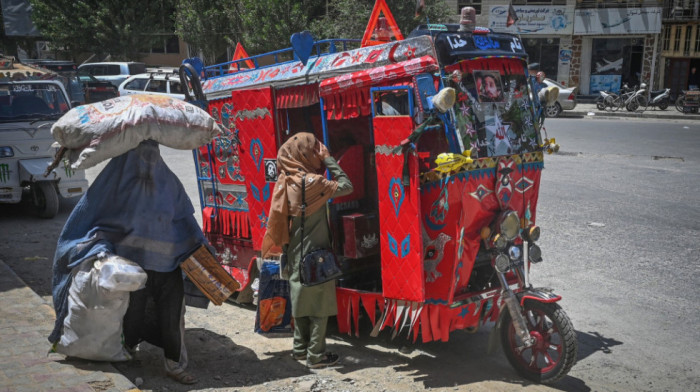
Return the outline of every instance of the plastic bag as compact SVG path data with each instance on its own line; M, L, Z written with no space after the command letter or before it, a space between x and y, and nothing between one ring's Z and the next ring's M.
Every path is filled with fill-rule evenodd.
M54 351L68 356L99 361L123 361L132 359L123 344L122 322L129 304L130 292L144 287L148 276L137 264L117 256L111 256L101 259L91 259L84 261L74 272L68 298L68 314L65 319L61 338L54 346Z
M170 148L189 150L197 148L209 142L221 132L221 128L207 112L196 106L171 97L151 94L139 94L119 97L76 107L70 110L53 125L51 131L54 138L60 145L67 148L66 156L74 169L87 169L107 159L118 156L136 147L144 140L153 140Z
M260 269L260 275L258 297L259 300L256 315L255 328L255 332L262 334L271 335L285 336L289 335L292 331L291 303L290 296L289 282L280 278L280 266L278 261L264 260Z

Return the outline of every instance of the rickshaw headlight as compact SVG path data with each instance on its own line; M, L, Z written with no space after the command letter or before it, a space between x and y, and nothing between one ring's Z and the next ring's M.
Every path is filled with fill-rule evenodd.
M528 227L525 231L525 236L527 240L532 242L537 241L540 237L540 230L539 226L535 225Z
M495 268L498 272L503 273L507 272L510 267L510 261L507 255L501 253L496 256L495 261Z
M507 244L507 240L506 239L503 235L499 234L495 234L492 239L492 245L497 249L501 251L502 251L506 248Z
M534 244L531 244L528 249L528 257L530 261L534 263L540 262L542 261L542 257L541 249L538 245Z
M13 157L14 155L14 153L11 147L9 146L0 146L0 158L4 158Z
M520 228L520 221L516 212L514 211L510 211L503 215L500 224L500 231L503 236L505 236L506 240L510 241L514 240L517 236L519 232Z
M510 258L510 260L516 261L520 259L522 254L521 249L517 246L511 246L508 251L508 255Z

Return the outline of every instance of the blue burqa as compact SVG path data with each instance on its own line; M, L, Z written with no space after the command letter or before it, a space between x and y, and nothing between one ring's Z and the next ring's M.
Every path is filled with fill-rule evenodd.
M59 237L53 265L53 299L56 316L55 327L48 340L53 343L60 339L64 320L68 312L67 298L72 278L71 271L83 262L103 252L115 254L135 262L145 269L161 272L171 272L197 248L207 242L193 214L194 208L177 176L170 170L160 156L158 144L152 141L144 141L136 148L111 160L104 168L72 211Z

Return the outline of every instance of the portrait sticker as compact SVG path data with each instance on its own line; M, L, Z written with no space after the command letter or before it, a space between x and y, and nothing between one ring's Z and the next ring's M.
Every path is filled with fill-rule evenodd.
M277 173L277 168L276 159L264 159L265 173L266 182L276 182L278 174Z
M472 72L474 79L478 98L480 102L504 102L504 97L500 73L497 71L491 71L480 70Z

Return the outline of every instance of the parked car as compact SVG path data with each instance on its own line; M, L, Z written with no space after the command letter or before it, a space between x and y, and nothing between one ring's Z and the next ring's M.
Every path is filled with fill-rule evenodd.
M135 94L160 94L183 100L185 99L184 93L180 82L179 75L175 69L169 69L163 70L161 69L132 76L127 79L120 85L119 90L120 96Z
M567 87L557 82L545 77L544 82L548 87L556 86L559 90L559 94L556 102L552 105L545 107L545 115L548 117L558 117L563 110L572 110L577 106L576 93L579 87Z
M82 86L84 97L84 103L90 103L97 102L119 96L118 88L108 81L101 81L91 75L82 72L77 74L77 77Z
M129 76L146 72L146 64L139 62L102 62L98 63L88 63L82 64L78 67L78 71L82 73L86 73L93 76L98 80L111 82L114 86L118 88L122 82L128 78Z

